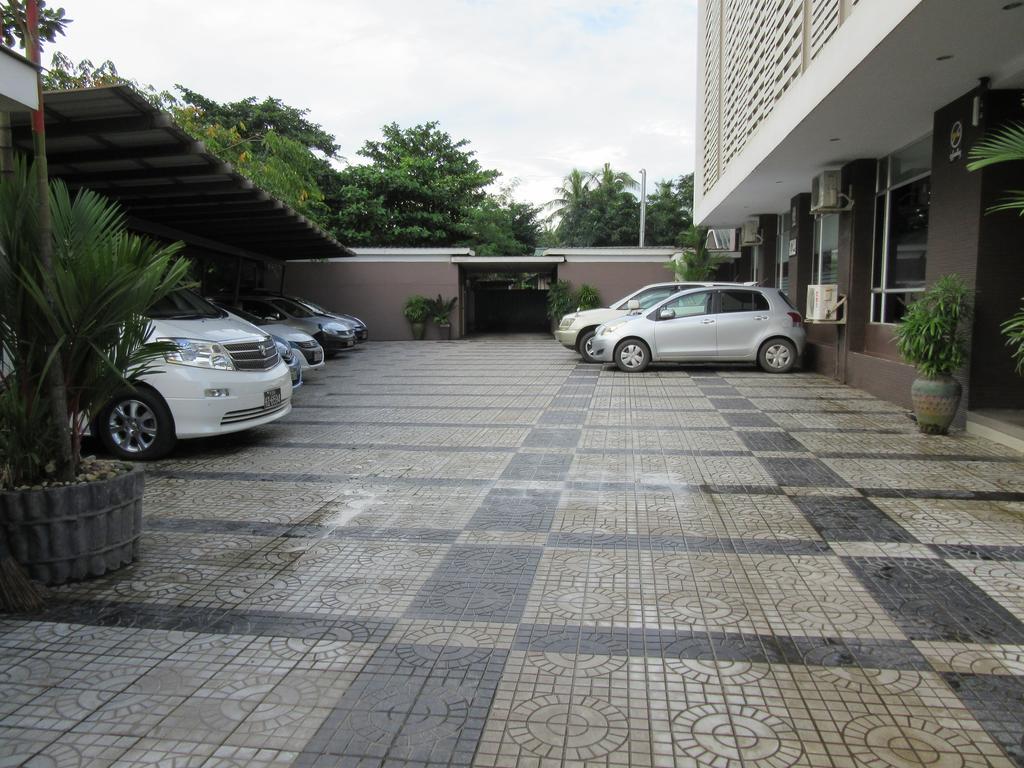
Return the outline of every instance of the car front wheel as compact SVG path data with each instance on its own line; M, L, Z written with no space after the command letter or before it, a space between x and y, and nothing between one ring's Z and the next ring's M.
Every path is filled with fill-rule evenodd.
M795 346L789 341L785 339L772 339L763 345L759 354L759 364L764 371L771 373L786 373L792 370L796 364L797 354Z
M619 343L615 349L614 356L615 363L620 370L626 372L640 372L646 369L650 362L651 355L649 347L642 341L635 339L629 339Z
M172 450L176 442L173 419L167 406L159 396L144 389L120 395L104 408L95 423L95 428L102 443L109 452L122 459L143 461L161 458Z
M593 356L592 345L595 334L594 329L583 333L579 341L579 353L584 362L589 363L595 363L600 362Z

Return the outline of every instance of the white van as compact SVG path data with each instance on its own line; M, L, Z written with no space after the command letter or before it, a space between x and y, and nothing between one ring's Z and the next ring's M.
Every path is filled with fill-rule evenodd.
M166 355L164 363L154 364L155 371L146 374L134 390L128 390L103 408L91 424L91 431L113 455L130 460L152 460L170 453L177 440L236 432L275 421L290 413L292 388L288 366L281 360L274 341L266 332L218 308L191 291L178 290L154 306L149 313L152 321L150 340L171 341L178 349Z

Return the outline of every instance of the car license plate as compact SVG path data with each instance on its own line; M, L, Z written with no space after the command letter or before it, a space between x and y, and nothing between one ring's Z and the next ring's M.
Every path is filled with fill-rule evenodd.
M312 364L317 364L321 362L322 360L322 354L319 352L315 352L313 355Z
M280 405L282 401L281 389L279 388L264 391L264 407L269 408Z

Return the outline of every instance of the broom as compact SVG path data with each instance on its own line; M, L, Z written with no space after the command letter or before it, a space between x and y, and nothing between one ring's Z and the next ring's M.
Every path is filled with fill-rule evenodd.
M35 613L44 606L44 589L28 577L20 563L11 555L6 539L6 533L0 529L0 613Z

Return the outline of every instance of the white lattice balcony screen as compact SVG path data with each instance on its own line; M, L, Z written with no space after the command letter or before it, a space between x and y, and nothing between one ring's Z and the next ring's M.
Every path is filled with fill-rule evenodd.
M859 0L708 0L704 7L704 112L702 116L703 144L703 192L708 192L717 182L728 165L742 150L751 136L772 112L776 104L832 37Z

